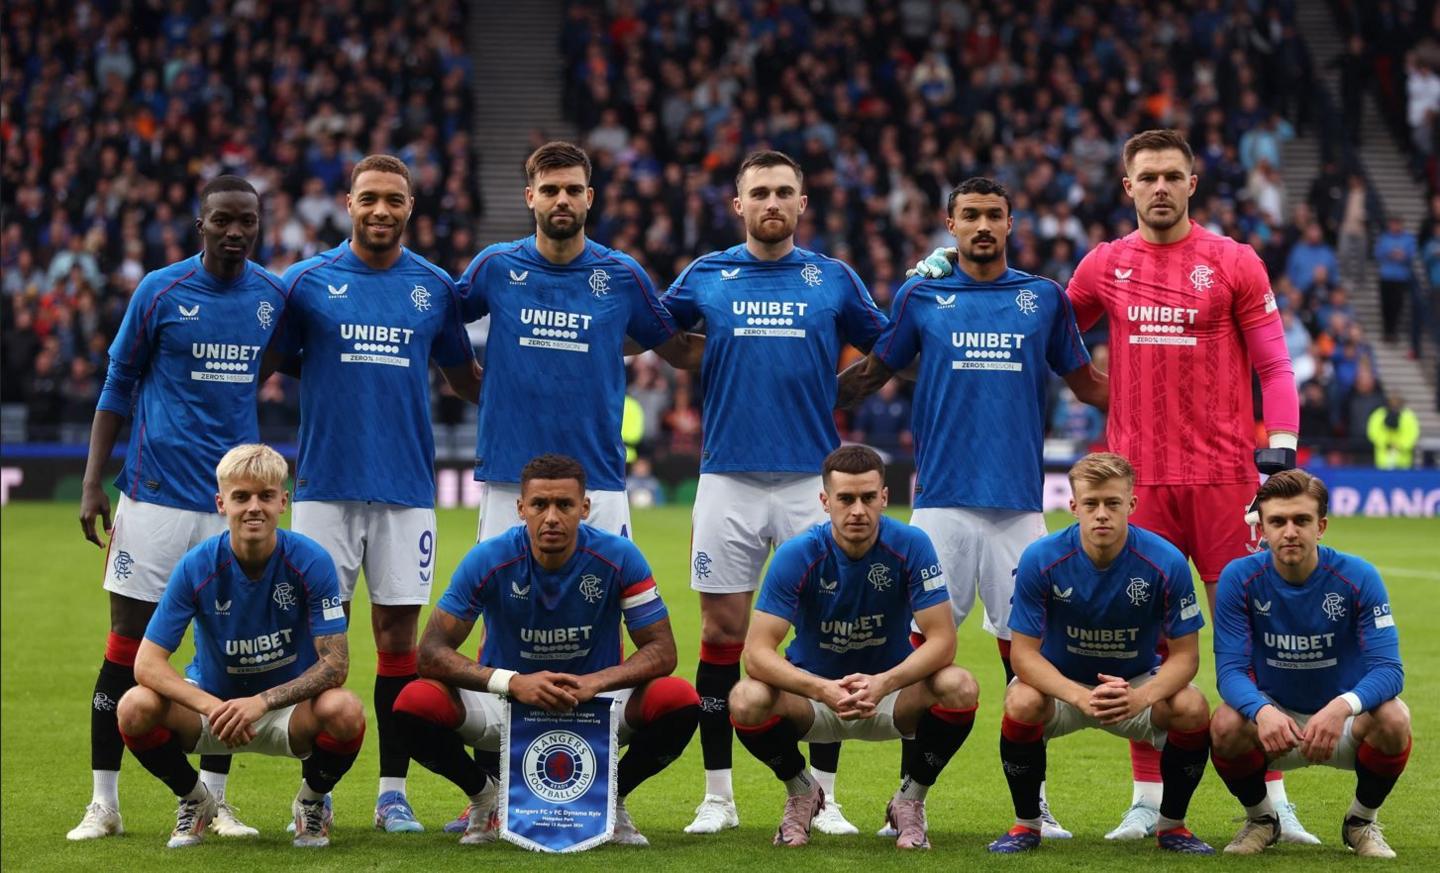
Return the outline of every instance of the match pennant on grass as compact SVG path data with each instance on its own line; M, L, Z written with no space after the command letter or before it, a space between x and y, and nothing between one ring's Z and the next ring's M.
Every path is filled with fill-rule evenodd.
M597 698L579 705L570 713L557 713L509 700L501 751L500 822L502 838L536 852L579 852L608 842L613 835L616 803L618 712L609 698Z

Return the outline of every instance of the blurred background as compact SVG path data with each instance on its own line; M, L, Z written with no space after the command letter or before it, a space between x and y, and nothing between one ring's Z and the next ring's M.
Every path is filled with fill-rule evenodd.
M36 0L7 3L0 67L0 443L0 496L62 497L77 484L111 338L142 275L196 252L197 190L222 171L246 176L264 196L264 230L254 258L277 273L348 236L344 197L351 165L368 152L396 153L413 169L416 201L406 245L457 275L483 246L534 232L523 198L523 157L546 139L571 139L588 148L596 167L589 236L637 257L662 291L694 256L744 240L730 207L735 167L752 148L782 148L803 163L809 200L796 243L851 263L886 310L909 265L949 239L943 223L947 191L974 174L999 178L1015 198L1010 264L1064 282L1090 247L1134 230L1134 213L1120 186L1120 144L1146 127L1180 127L1197 151L1194 220L1255 247L1269 269L1302 399L1301 459L1312 467L1431 470L1379 481L1386 513L1440 513L1440 434L1435 303L1440 284L1440 11L1435 0L1197 0L1193 2L1019 2L812 0L405 3L347 0L307 5L251 0ZM648 354L631 359L626 433L636 502L686 501L699 463L699 382ZM474 408L445 392L436 380L434 411L441 506L473 503ZM880 447L906 476L911 453L909 386L897 382L837 420L843 437ZM1104 416L1076 402L1057 380L1050 403L1046 459L1057 467L1103 442ZM278 375L260 388L262 438L288 448L296 440L298 385ZM1104 324L1085 338L1104 368ZM469 326L482 361L487 325Z

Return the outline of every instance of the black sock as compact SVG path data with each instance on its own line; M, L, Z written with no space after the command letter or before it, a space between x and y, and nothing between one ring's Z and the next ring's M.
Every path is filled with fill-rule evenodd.
M1383 803L1403 772L1412 748L1408 743L1404 751L1395 755L1386 755L1367 742L1360 745L1356 757L1355 769L1357 782L1355 797L1359 804L1377 810Z
M764 725L737 731L741 744L762 763L771 769L780 780L785 781L798 776L805 768L806 762L799 749L799 733L793 724L777 715Z
M639 784L662 770L680 756L692 738L699 723L700 709L699 705L683 706L664 714L636 732L618 765L617 778L617 794L622 797L628 796Z
M374 691L375 718L379 743L379 776L403 778L407 775L410 757L405 743L401 738L393 709L396 698L408 683L418 678L418 673L404 676L376 676Z
M1016 677L1012 667L1012 663L1010 658L1006 656L1001 656L1001 661L1005 676L1007 686Z
M408 712L395 713L395 722L410 753L422 766L454 783L468 796L479 793L490 778L480 764L466 754L465 747L457 732Z
M206 754L199 757L200 770L221 774L229 774L233 761L233 756L226 754Z
M499 751L486 750L475 748L473 754L476 764L491 777L498 782L500 777L501 760Z
M1267 793L1265 782L1266 760L1263 752L1258 749L1252 749L1243 756L1232 759L1224 758L1217 754L1211 755L1217 773L1233 796L1245 807L1255 807L1265 800Z
M92 694L91 707L91 770L120 771L125 746L118 729L116 717L116 708L122 695L136 684L132 668L106 659L102 663Z
M1170 731L1161 755L1160 769L1162 774L1163 790L1160 812L1161 816L1179 821L1184 819L1191 799L1205 772L1209 751L1209 736L1208 727L1193 731Z
M970 735L974 725L974 710L954 716L954 720L947 720L935 714L932 708L922 712L912 742L902 745L902 773L922 785L933 786L941 771Z
M1045 781L1046 759L1046 747L1043 741L1025 742L1016 742L1002 736L1000 742L1000 755L1007 782L1011 793L1017 819L1026 820L1040 818L1040 785Z
M131 752L147 771L161 780L178 797L185 796L194 790L199 780L199 774L189 763L180 745L179 738L166 729L157 729L167 735L165 740L143 751L137 751L132 747Z
M811 769L831 773L837 773L840 756L841 743L836 742L832 743L809 743L809 764Z
M340 741L322 732L316 739L311 755L302 763L302 776L311 790L321 793L330 793L337 783L349 770L357 758L361 745L359 738L349 742Z
M740 678L740 666L738 662L730 664L716 664L701 660L696 671L696 689L701 699L699 726L704 770L729 770L733 764L732 749L733 733L728 706L728 695Z

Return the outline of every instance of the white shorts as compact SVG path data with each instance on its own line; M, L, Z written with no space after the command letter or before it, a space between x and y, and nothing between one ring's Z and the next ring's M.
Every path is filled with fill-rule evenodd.
M465 716L457 731L463 742L478 749L497 752L501 749L505 709L503 701L497 694L457 688ZM628 745L636 730L625 720L624 710L635 689L628 688L604 693L596 696L615 700L620 710L619 727L617 736L618 744L622 746Z
M875 716L866 719L843 720L825 704L819 701L811 700L815 720L809 730L801 739L809 743L833 743L851 740L882 741L901 739L902 735L894 724L894 709L901 690L892 691L877 704Z
M1094 728L1128 739L1149 743L1157 749L1165 747L1166 732L1155 727L1152 718L1152 707L1148 707L1128 720L1115 724L1103 724L1097 719L1087 715L1067 702L1053 697L1054 712L1045 725L1044 738L1048 741L1083 729ZM1138 688L1152 680L1154 672L1128 680L1132 688ZM1094 685L1084 686L1093 689Z
M208 717L202 715L200 736L192 752L199 755L216 754L222 755L248 753L297 758L289 744L289 725L297 703L281 709L267 712L251 725L257 734L250 743L232 748L220 740L211 732Z
M758 588L761 571L772 549L827 518L818 496L823 489L820 475L783 473L701 474L692 514L691 588L700 592L720 594L752 592Z
M360 501L303 501L294 504L291 530L314 539L330 554L336 564L342 600L352 601L360 572L364 571L370 602L377 605L424 605L429 603L432 582L436 573L436 523L434 510Z
M104 589L129 598L154 603L160 600L170 576L184 554L204 540L228 530L226 517L217 511L201 512L132 500L122 493L116 505L103 585Z
M973 608L977 590L985 610L983 630L1001 639L1010 639L1008 624L1014 587L1014 574L1024 548L1047 534L1043 513L1020 510L948 507L915 509L909 522L929 535L936 550L947 585L956 626L961 627Z
M479 508L477 530L477 542L492 538L520 523L517 507L521 492L519 483L481 482L483 494ZM586 492L591 502L590 513L586 523L598 529L633 539L628 496L625 491L601 491L591 490Z
M1353 726L1355 716L1346 718L1341 735L1330 758L1322 762L1312 762L1306 758L1298 745L1285 754L1269 762L1268 769L1283 771L1311 766L1328 766L1345 770L1354 770L1359 743L1354 739ZM1313 714L1301 713L1277 706L1279 710L1293 719L1303 732Z

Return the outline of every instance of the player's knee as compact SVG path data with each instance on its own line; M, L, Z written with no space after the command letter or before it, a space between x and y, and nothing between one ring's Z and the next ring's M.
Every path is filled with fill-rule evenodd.
M1169 728L1184 731L1192 731L1206 726L1209 720L1209 708L1207 700L1199 690L1192 686L1187 686L1179 691L1169 699L1170 721Z
M1047 699L1045 694L1019 681L1010 684L1007 690L1004 703L1004 714L1013 720L1034 724L1045 720Z
M776 691L755 679L743 678L732 688L729 698L729 707L732 720L738 724L749 725L759 724L770 716L776 699Z
M929 678L928 683L932 692L941 706L950 709L971 709L977 705L979 692L978 683L970 673L961 667L952 665L945 667Z
M646 686L641 702L641 724L649 724L669 714L691 707L699 708L700 698L694 686L683 678L674 676L667 676L652 681Z
M1234 709L1226 704L1221 704L1212 715L1210 719L1210 727L1212 748L1215 754L1224 757L1233 757L1248 751L1254 745L1246 729L1247 721Z
M143 686L133 686L121 698L116 709L118 727L121 733L136 735L152 730L159 722L164 701L157 693Z
M365 726L364 707L357 695L346 689L329 689L317 697L313 704L316 717L322 730L339 740L350 740L363 733Z
M458 726L463 719L463 713L445 685L433 679L416 679L407 684L397 696L393 707L394 712L408 714L417 718L452 729Z
M1374 726L1366 741L1385 754L1400 754L1409 743L1411 735L1411 716L1408 706L1402 701L1397 698L1384 702L1372 712Z

